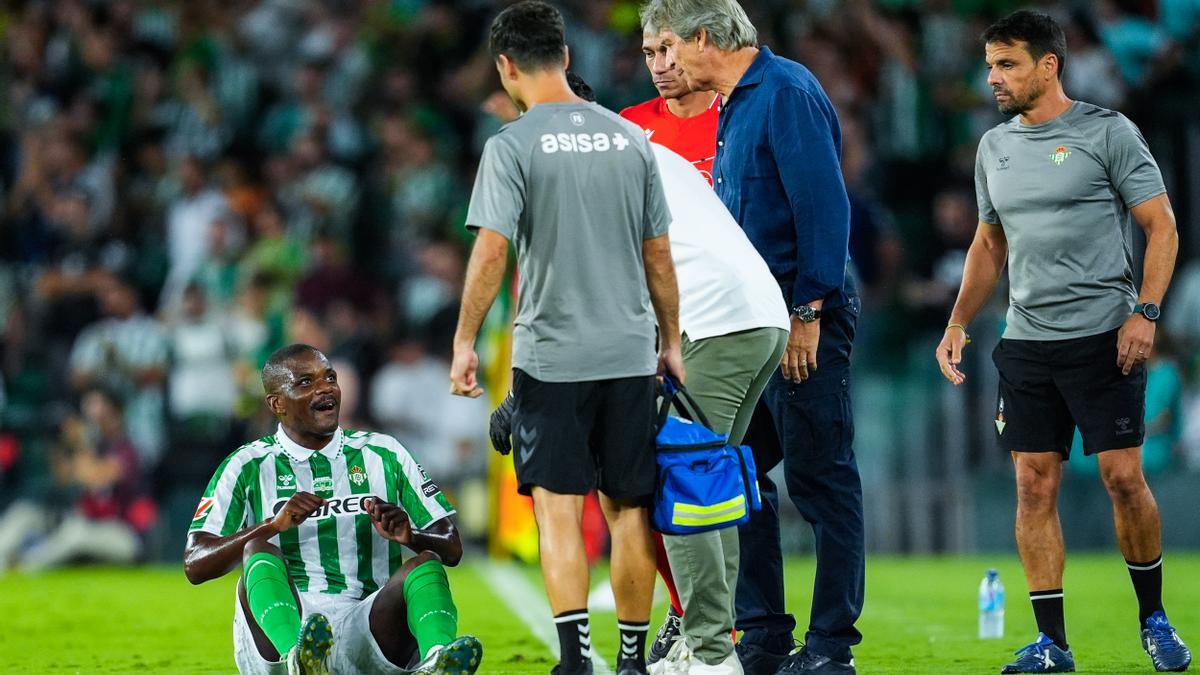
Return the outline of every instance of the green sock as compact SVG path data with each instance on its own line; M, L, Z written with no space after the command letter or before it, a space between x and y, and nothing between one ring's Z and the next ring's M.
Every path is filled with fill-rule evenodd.
M447 645L456 638L458 614L452 596L444 566L438 561L430 560L419 565L410 572L404 581L403 592L407 608L407 617L410 631L417 640L422 657L426 656L433 647Z
M300 612L288 580L285 563L275 555L260 552L252 556L246 564L243 579L249 607L255 620L282 657L295 645L301 626Z

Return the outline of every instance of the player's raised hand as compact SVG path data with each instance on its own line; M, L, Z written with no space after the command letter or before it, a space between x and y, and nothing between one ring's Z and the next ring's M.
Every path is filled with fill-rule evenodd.
M965 330L959 324L954 324L947 327L943 337L936 351L936 357L942 374L948 381L957 386L962 384L965 380L965 375L957 368L961 362L962 351L970 339Z
M300 524L326 503L326 500L310 492L297 492L287 501L275 517L273 521L276 531L281 532L287 531Z
M407 513L402 507L382 500L378 498L370 498L364 501L364 506L367 513L371 518L377 532L386 539L407 545L412 542L412 529L411 522Z

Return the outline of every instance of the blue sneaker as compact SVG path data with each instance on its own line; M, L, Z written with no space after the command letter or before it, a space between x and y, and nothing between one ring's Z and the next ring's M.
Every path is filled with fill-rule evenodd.
M1164 612L1159 609L1147 619L1141 634L1143 648L1150 657L1157 672L1182 672L1187 670L1191 662L1191 654L1189 649L1169 623Z
M1043 633L1039 633L1035 642L1028 645L1015 652L1018 658L1001 669L1001 674L1020 673L1052 673L1075 672L1075 664L1071 650L1064 651Z

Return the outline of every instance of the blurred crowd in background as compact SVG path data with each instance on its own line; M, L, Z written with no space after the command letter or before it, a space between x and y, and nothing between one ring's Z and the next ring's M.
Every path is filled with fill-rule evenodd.
M307 342L329 353L342 381L342 425L383 430L404 442L451 495L482 479L488 459L486 403L447 395L447 361L470 238L462 223L480 149L500 124L490 113L499 86L486 47L486 27L502 3L491 0L13 0L0 9L0 458L0 565L42 560L80 516L95 521L120 519L139 539L129 558L176 557L194 501L221 459L240 444L273 430L257 373L269 352L291 341ZM987 87L978 35L989 22L1025 3L1003 0L745 0L762 42L813 70L838 108L844 135L844 171L852 202L851 250L866 296L855 364L869 383L919 382L916 391L938 391L933 356L976 224L972 176L977 139L1000 119ZM1105 0L1045 5L1067 28L1066 90L1071 97L1122 110L1141 126L1163 168L1180 223L1182 251L1150 375L1148 472L1200 468L1200 248L1200 0ZM642 59L636 1L564 0L572 68L595 88L599 102L615 110L654 96ZM965 469L1005 461L981 434L940 452L962 456ZM865 440L887 437L891 416L869 408L858 415ZM995 392L977 383L961 408L985 411ZM904 464L903 443L888 440L873 455ZM987 341L978 339L974 372L990 369ZM985 323L1000 324L1006 297L999 291ZM888 405L904 408L903 393L888 393ZM485 515L466 530L481 537Z

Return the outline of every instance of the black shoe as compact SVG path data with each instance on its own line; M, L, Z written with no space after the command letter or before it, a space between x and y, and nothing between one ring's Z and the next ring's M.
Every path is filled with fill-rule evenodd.
M780 675L799 675L803 673L838 673L854 675L856 671L853 658L846 662L838 661L810 650L806 647L802 647L800 651L790 656L777 672Z
M574 669L569 670L563 667L561 663L556 665L551 671L551 675L593 675L593 666L590 658L586 658L579 666Z
M666 617L659 629L648 651L646 661L647 665L653 664L666 657L676 637L681 634L681 618L672 607L668 609Z
M644 663L636 659L628 658L620 661L617 668L616 675L647 675L647 670Z
M745 675L774 675L788 657L788 653L777 653L769 651L760 645L751 643L738 642L735 647L735 651L744 671Z

